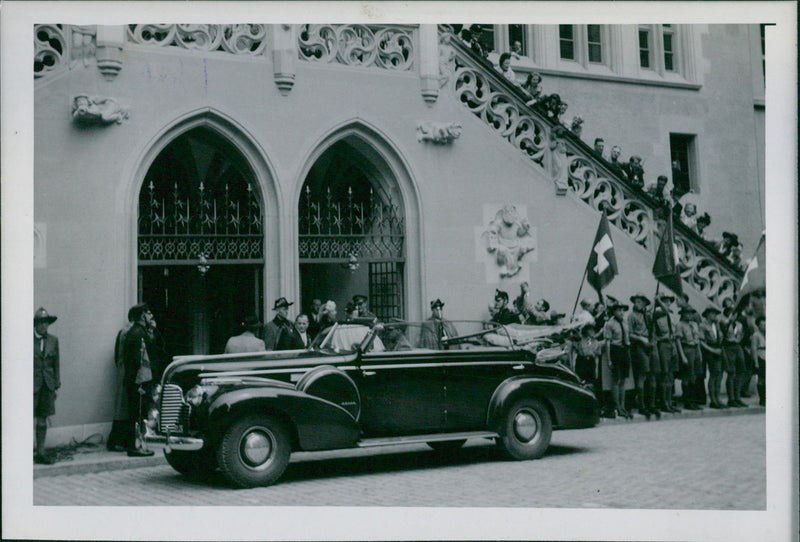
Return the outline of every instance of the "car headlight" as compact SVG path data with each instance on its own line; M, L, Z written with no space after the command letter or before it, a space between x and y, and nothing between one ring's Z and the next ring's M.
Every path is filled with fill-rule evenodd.
M194 407L198 407L202 402L204 394L204 389L201 385L196 385L188 390L186 394L185 399L187 403Z

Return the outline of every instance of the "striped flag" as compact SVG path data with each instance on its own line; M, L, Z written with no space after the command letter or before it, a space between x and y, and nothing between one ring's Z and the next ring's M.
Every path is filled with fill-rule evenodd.
M597 291L602 297L601 290L608 285L618 273L618 269L613 244L610 233L608 222L604 211L599 224L595 238L587 265L587 280Z
M669 212L667 225L663 233L661 241L656 256L652 270L654 277L678 296L682 296L682 280L678 269L672 217L672 212Z

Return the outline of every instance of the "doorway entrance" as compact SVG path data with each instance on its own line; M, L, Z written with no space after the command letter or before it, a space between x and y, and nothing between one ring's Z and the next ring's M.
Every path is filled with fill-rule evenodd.
M314 299L336 301L341 316L346 303L356 294L368 295L369 309L382 320L405 317L405 213L400 190L388 167L367 150L368 144L356 136L348 136L334 143L319 156L305 179L298 207L299 225L299 266L301 305L306 310Z
M255 176L243 156L225 139L209 128L194 128L176 138L161 151L147 172L139 196L138 231L138 300L150 303L163 338L167 355L222 353L228 337L239 332L238 325L246 315L263 315L264 234L260 197Z

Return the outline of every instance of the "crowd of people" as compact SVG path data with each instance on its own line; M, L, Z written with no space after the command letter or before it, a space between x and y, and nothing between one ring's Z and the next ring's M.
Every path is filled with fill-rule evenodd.
M618 145L612 146L609 155L605 154L605 139L597 136L593 144L594 154L615 174L635 190L646 194L656 201L655 218L663 223L668 213L672 212L676 220L683 224L711 249L717 252L733 266L742 269L746 266L742 256L742 246L735 233L724 231L721 238L713 238L706 232L711 223L711 215L707 212L700 212L695 195L691 190L688 174L682 169L680 160L674 157L671 163L673 190L667 190L668 179L666 175L659 175L654 183L646 183L642 156L631 155L627 161L621 160L622 147ZM568 107L559 94L544 94L541 86L542 76L531 71L521 83L511 66L511 60L524 57L521 41L515 40L511 46L511 51L500 53L495 69L517 88L526 99L526 104L556 122L560 122ZM462 28L460 35L476 55L487 61L490 51L483 39L483 30L480 24ZM568 129L580 138L584 119L576 115L568 126L562 124L562 129Z
M653 416L660 418L661 412L679 412L674 395L676 378L681 381L682 403L686 410L698 410L706 406L715 409L747 407L741 398L748 397L752 376L757 375L757 390L760 405L764 406L766 397L765 374L765 315L763 309L764 293L755 294L745 309L737 310L732 299L726 299L721 311L711 305L700 313L689 304L686 296L676 299L670 295L658 295L652 303L646 295L638 293L630 297L631 307L611 297L593 304L584 299L573 320L584 324L570 340L570 364L581 378L594 384L598 397L604 402L604 416L632 418L634 410L649 419ZM634 394L631 400L626 400L626 382L632 377ZM727 401L721 401L721 388L724 375Z

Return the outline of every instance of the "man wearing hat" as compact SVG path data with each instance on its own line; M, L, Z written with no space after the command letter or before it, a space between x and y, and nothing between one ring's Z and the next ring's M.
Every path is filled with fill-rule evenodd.
M673 335L673 327L669 308L669 304L674 301L674 297L667 295L661 295L655 299L655 305L653 315L653 346L651 358L651 371L660 376L658 384L660 393L656 403L662 412L681 412L674 404L672 400L674 380L674 373L678 370L677 353Z
M244 329L242 333L238 335L230 337L225 346L224 353L262 352L266 350L264 341L256 336L261 329L261 325L257 316L253 315L249 315L244 320L241 325Z
M279 340L281 333L290 333L293 328L292 322L288 318L288 307L294 304L290 302L284 297L280 297L274 302L273 310L277 314L271 321L267 323L264 329L264 341L266 350L275 350Z
M710 306L702 312L703 322L700 327L700 343L704 360L709 370L708 392L710 407L714 409L728 408L720 401L720 390L722 379L722 342L723 338L719 323L720 310Z
M127 455L131 457L143 457L152 456L154 452L143 447L137 428L147 411L152 381L152 371L150 367L150 356L148 350L150 339L149 329L154 326L154 317L146 303L140 303L132 307L129 311L129 317L133 324L125 335L123 349L124 376L123 380L128 406L128 430L129 434Z
M651 349L650 328L646 312L646 307L651 304L648 298L641 292L630 297L634 309L628 315L627 320L631 345L630 351L632 368L635 385L635 403L640 413L649 420L652 413L660 418L660 413L654 408L655 380L650 370L650 357L649 353ZM645 400L645 382L647 386L647 404Z
M448 349L447 343L442 344L440 340L451 338L457 336L457 332L454 326L450 321L443 318L443 312L444 302L437 298L430 303L431 310L432 314L430 318L424 322L420 332L420 347L434 349Z
M625 382L630 370L630 362L629 351L630 341L629 332L624 320L624 314L629 306L618 303L613 303L609 307L612 316L606 323L604 327L604 336L605 342L603 356L603 360L611 370L611 394L614 411L613 417L619 415L629 419L633 417L625 408Z
M367 296L358 294L353 296L352 301L353 305L358 312L356 317L364 319L377 320L377 316L369 311L367 300L368 301Z
M500 324L507 325L515 323L519 323L519 316L507 307L509 299L508 293L507 292L496 289L494 300L494 304L489 309L491 316L491 321Z
M47 427L47 418L55 413L55 400L60 384L60 369L59 346L57 337L48 333L48 327L58 318L49 314L42 306L35 313L34 318L33 357L34 371L34 409L35 431L35 449L34 462L40 464L51 464L56 461L45 452L45 446Z
M681 371L682 391L684 407L688 410L699 410L703 408L699 403L697 384L697 378L701 371L699 369L702 365L702 356L700 348L700 333L696 318L697 312L693 307L686 305L680 309L680 321L677 327L676 338L676 344L681 364Z

